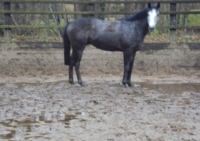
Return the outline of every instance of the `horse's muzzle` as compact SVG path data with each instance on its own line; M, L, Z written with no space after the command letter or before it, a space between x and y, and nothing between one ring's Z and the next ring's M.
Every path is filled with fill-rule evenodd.
M151 32L155 29L154 28L149 27L149 31Z

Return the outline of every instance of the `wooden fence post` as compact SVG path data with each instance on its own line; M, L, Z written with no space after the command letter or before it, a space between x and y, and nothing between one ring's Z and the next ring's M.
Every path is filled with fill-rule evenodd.
M11 40L11 29L9 28L5 28L5 30L4 37L6 42L10 42ZM11 14L9 13L5 13L4 15L5 25L11 25ZM11 10L11 3L9 2L4 2L4 10L9 11Z
M176 18L177 20L176 15L175 13L171 13L170 16L170 39L172 43L175 43L176 41L176 33L177 22ZM171 2L170 5L170 12L176 12L176 3L175 2Z

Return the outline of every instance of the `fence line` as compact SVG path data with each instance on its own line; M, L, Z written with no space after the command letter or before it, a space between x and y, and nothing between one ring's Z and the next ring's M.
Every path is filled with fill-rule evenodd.
M63 29L64 27L65 26L53 25L55 26L45 25L44 26L40 25L36 26L38 25L0 25L0 28L7 29L5 28L12 29L22 28L25 29ZM200 26L157 26L158 28L167 29L173 29L177 30L178 28L178 30L183 29L189 29L191 30L198 29L196 30L200 29Z
M11 14L44 14L49 15L53 14L72 15L114 15L118 14L125 15L134 13L135 12L122 11L112 12L104 11L106 12L98 11L77 11L73 12L63 11L12 11L11 8L11 3L42 3L47 4L51 3L58 4L129 4L142 3L146 3L149 1L145 0L134 0L106 1L105 0L99 1L92 1L63 0L11 0L2 0L4 1L0 1L0 3L3 3L4 9L5 10L0 10L0 14L4 14L4 19L5 23L4 25L0 25L0 30L1 28L5 29L5 36L9 42L10 39L11 29L20 28L32 28L30 29L39 28L43 28L47 29L51 28L55 28L59 29L64 27L60 25L52 25L54 26L48 25L19 25L12 25L11 20ZM178 26L177 23L177 15L181 14L185 15L192 14L200 14L200 11L177 11L177 3L200 3L200 0L187 0L189 1L183 0L162 0L164 1L156 0L152 0L151 2L155 3L159 2L164 3L168 3L170 6L170 11L164 12L160 11L162 15L169 15L170 17L170 25L168 26L161 26L162 28L166 28L170 30L171 36L171 41L175 41L176 39L176 30L179 29L200 29L200 26Z
M4 1L0 1L1 2L19 3L47 3L45 4L54 3L70 4L74 3L72 4L86 4L90 3L103 4L101 3L106 4L118 4L125 3L123 4L130 3L146 3L150 1L148 0L120 0L114 1L106 0L96 1L92 0L86 1L80 0L82 1L78 0L2 0ZM159 2L164 3L172 3L170 2L177 3L199 3L199 0L161 0L163 1L159 0L152 0L149 2L155 3Z
M84 14L86 15L90 14L94 14L94 13L98 15L115 15L119 14L123 15L128 14L132 14L138 11L126 12L127 11L115 12L110 11L110 12L94 11L85 11L87 12L81 11L72 12L64 11L66 12L62 11L18 11L6 10L2 10L4 11L0 11L0 14L47 14L45 15L51 14L49 15L54 14L61 14L78 15ZM171 11L167 12L160 12L161 15L176 14L200 14L200 11Z

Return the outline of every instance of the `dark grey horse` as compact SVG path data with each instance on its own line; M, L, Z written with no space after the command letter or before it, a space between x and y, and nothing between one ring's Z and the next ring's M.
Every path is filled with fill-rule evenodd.
M78 19L73 22L68 24L65 29L63 38L64 42L64 57L65 65L69 65L69 82L74 85L73 74L73 68L74 66L77 76L79 85L83 85L79 69L80 63L82 56L83 50L85 49L86 45L90 44L100 49L110 51L122 51L124 58L124 73L122 83L126 86L131 86L131 74L133 66L135 56L136 52L140 49L141 44L143 41L145 36L149 30L153 30L155 27L158 19L160 4L159 2L156 6L152 6L151 3L148 3L148 7L143 9L136 13L131 16L118 20L114 22L106 21L101 20L92 18L84 18ZM72 53L70 53L71 47L72 49Z

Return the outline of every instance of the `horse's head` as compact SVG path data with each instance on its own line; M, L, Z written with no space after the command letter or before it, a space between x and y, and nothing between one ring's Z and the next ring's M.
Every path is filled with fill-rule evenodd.
M158 18L159 14L160 3L156 3L158 4L156 6L152 6L151 3L148 3L148 8L147 19L150 32L151 31L153 31L156 26L157 22L158 22Z

